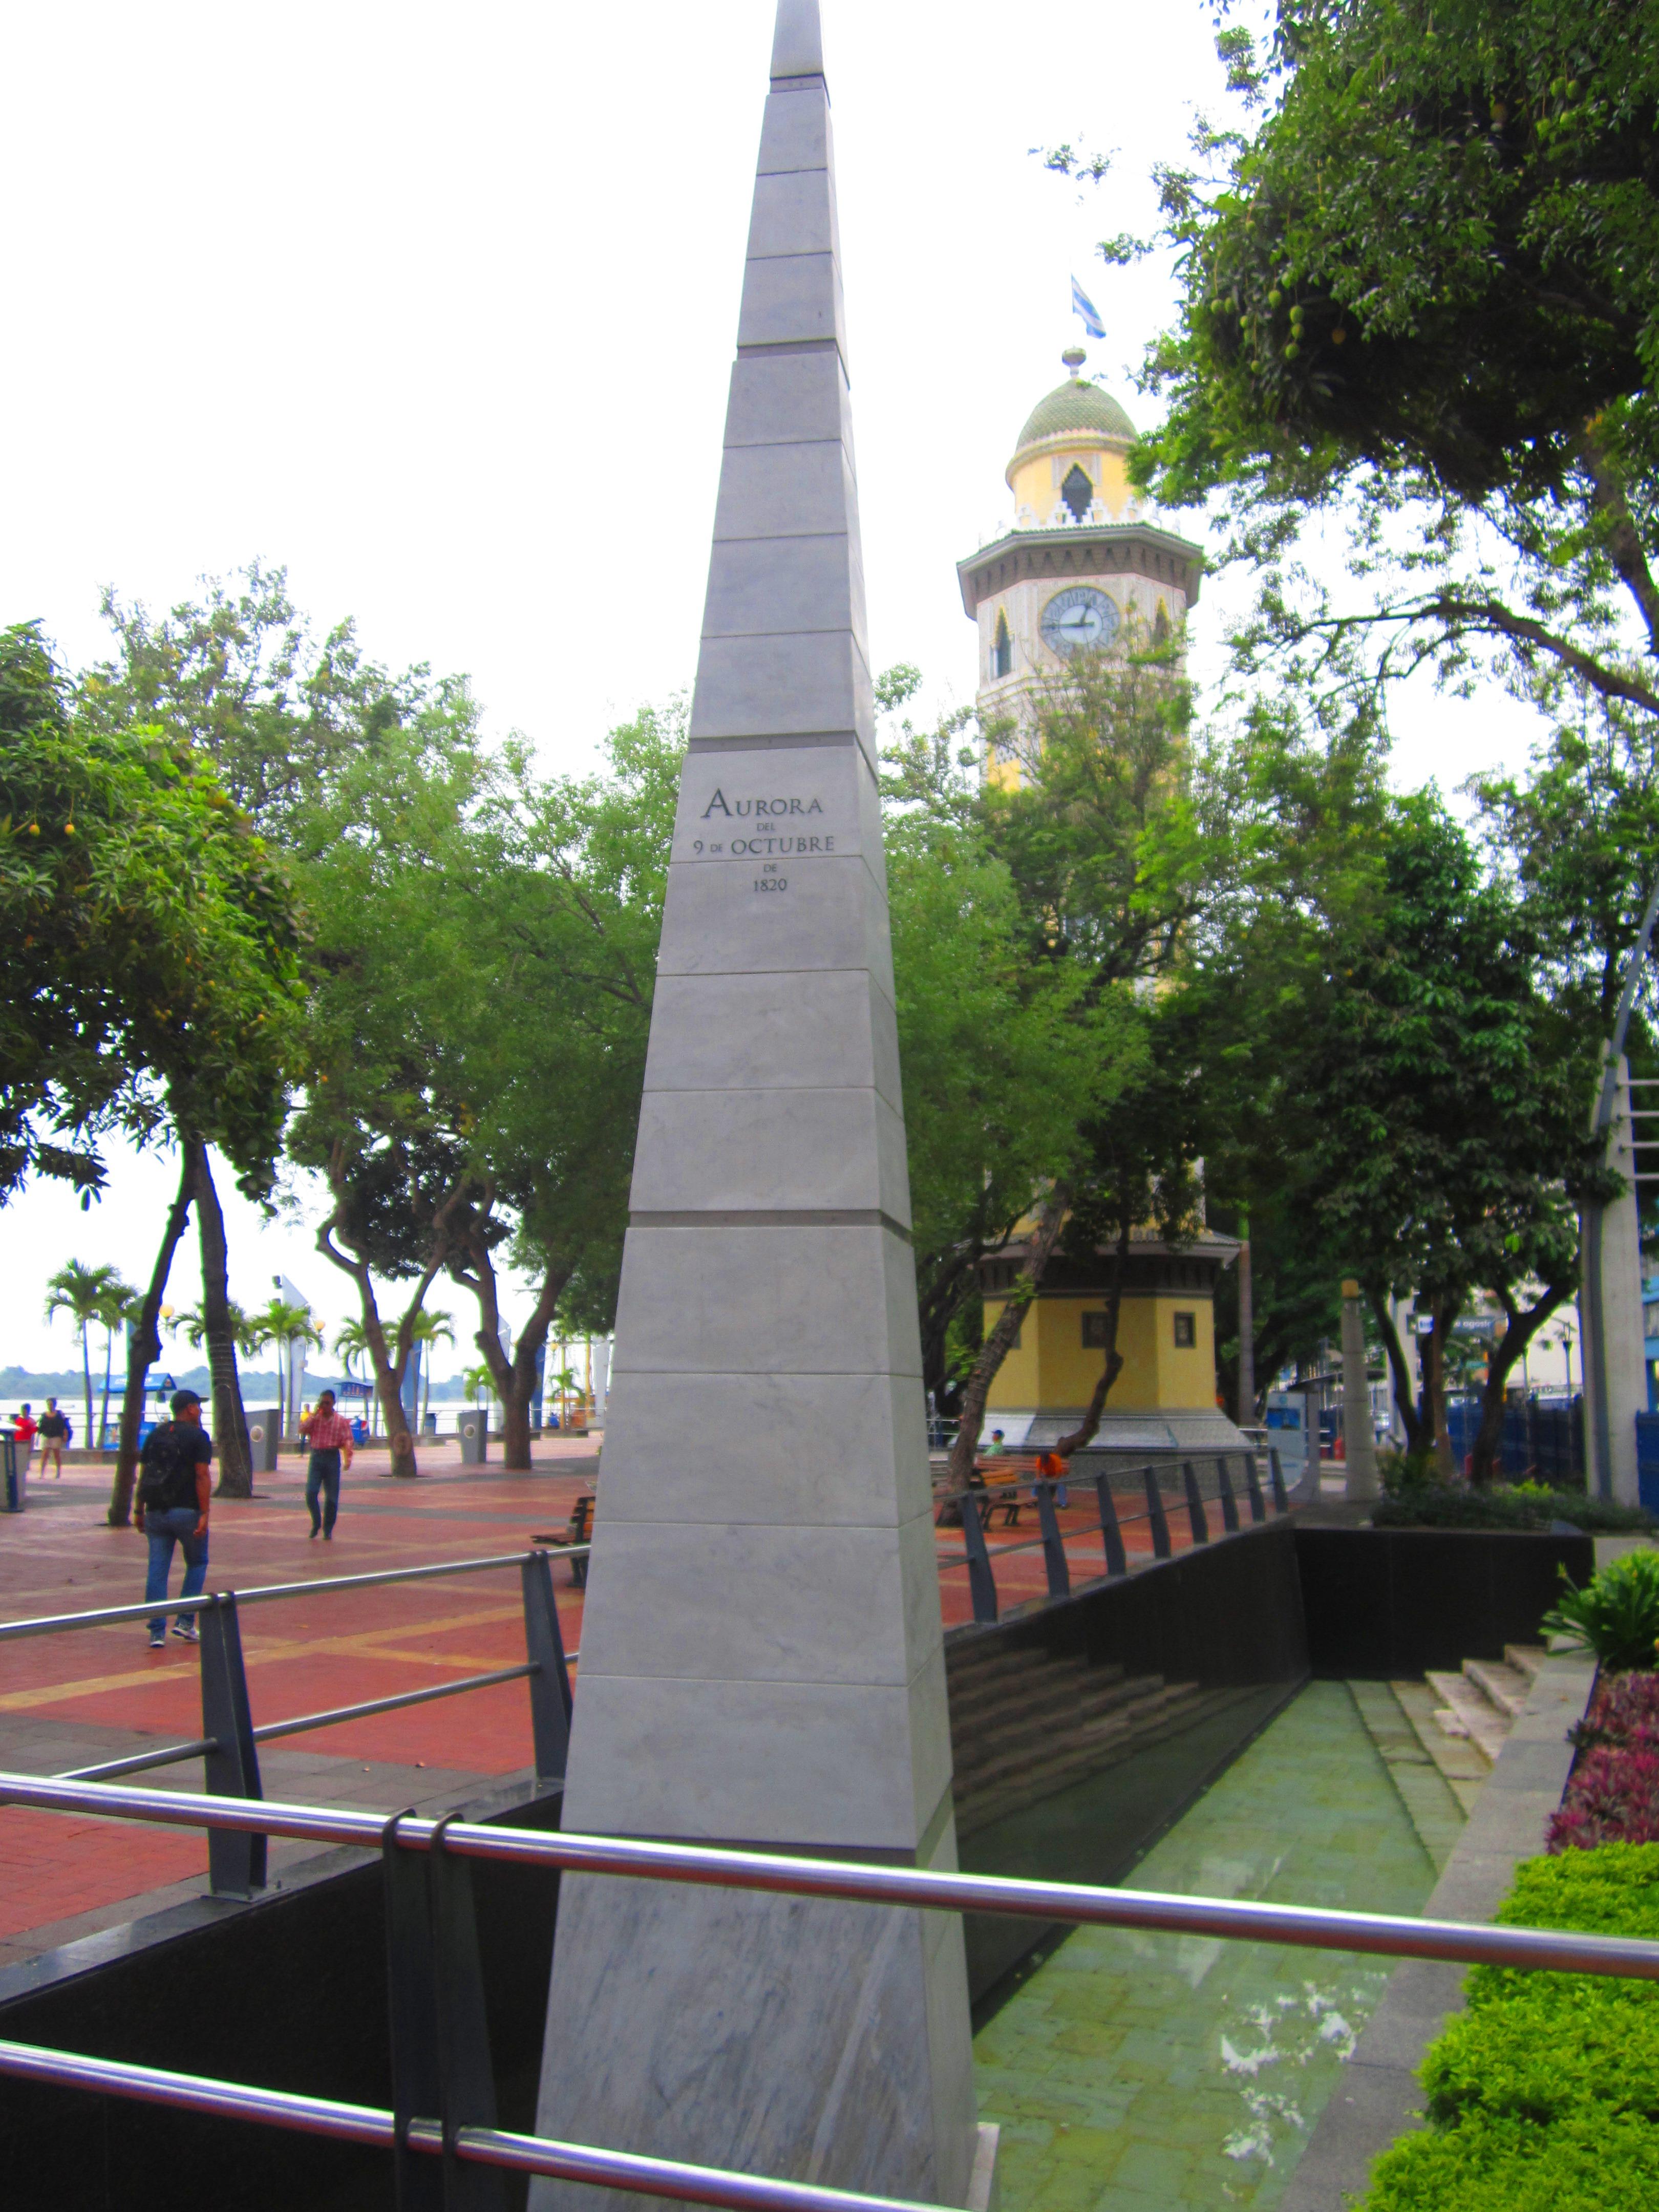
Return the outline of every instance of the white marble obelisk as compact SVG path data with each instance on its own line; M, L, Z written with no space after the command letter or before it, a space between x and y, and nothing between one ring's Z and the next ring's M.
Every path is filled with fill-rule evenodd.
M681 786L635 1173L563 1820L567 1829L954 1866L951 1769L848 399L833 167L816 0L781 0L755 194L688 758ZM599 1877L566 1877L561 1895L538 2121L543 2133L718 2166L962 2205L976 2141L961 1924L947 1916ZM590 2212L592 2191L540 2183L532 2204Z

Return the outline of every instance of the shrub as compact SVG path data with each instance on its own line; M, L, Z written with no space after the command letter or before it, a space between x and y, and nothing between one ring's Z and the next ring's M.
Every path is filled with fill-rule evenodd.
M1583 1719L1569 1732L1571 1741L1582 1750L1606 1743L1634 1749L1659 1750L1659 1673L1648 1670L1599 1678Z
M1468 2010L1451 2021L1425 2057L1422 2071L1433 2128L1398 2142L1376 2163L1365 2212L1625 2212L1659 2202L1659 1984L1482 1966L1468 1977ZM1498 1917L1500 1923L1659 1939L1659 1845L1613 1844L1523 1863Z
M1533 1483L1477 1490L1463 1486L1400 1480L1379 1499L1372 1513L1373 1525L1543 1531L1561 1522L1587 1534L1645 1533L1656 1528L1654 1518L1642 1509L1573 1492L1552 1492Z
M1428 2132L1405 2137L1376 2162L1365 2212L1634 2212L1659 2202L1659 2131L1644 2120L1622 2115L1610 2121L1580 2111L1569 2120L1544 2127L1522 2120L1484 2119L1443 2132Z
M1582 1591L1576 1588L1564 1568L1559 1571L1567 1593L1542 1621L1542 1631L1592 1652L1603 1668L1613 1673L1651 1668L1659 1639L1659 1550L1642 1549L1626 1553L1597 1572Z

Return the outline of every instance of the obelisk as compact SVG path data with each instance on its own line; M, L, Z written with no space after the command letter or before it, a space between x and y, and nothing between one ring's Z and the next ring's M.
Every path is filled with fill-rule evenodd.
M831 144L817 0L781 0L761 143L690 740L678 801L634 1179L563 1816L566 1830L723 1844L938 1867L956 1865L950 1754L850 419ZM540 2131L590 2143L955 2205L966 2203L975 2136L963 1944L954 1917L660 1883L568 1875L561 1893L538 2112ZM592 2212L592 2190L540 2183L532 2204Z

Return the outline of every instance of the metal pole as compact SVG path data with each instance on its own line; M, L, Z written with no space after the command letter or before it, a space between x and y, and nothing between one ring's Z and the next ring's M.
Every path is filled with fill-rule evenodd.
M999 1618L996 1585L986 1539L980 1494L971 1492L961 1497L960 1510L968 1565L974 1620L981 1625L994 1625ZM985 1500L984 1510L988 1511L989 1499Z
M1238 1533L1240 1527L1238 1507L1228 1470L1225 1454L1217 1454L1216 1458L1218 1496L1220 1500L1224 1529L1227 1533Z
M1189 1460L1182 1462L1182 1475L1192 1540L1196 1545L1208 1543L1210 1534L1204 1503L1193 1462Z
M1054 1498L1054 1485L1049 1479L1039 1477L1035 1483L1036 1500L1043 1550L1049 1598L1063 1598L1070 1595L1069 1572L1062 1539L1058 1526Z
M1160 1559L1169 1559L1172 1555L1170 1534L1155 1468L1149 1466L1143 1470L1149 1517L1152 1532L1154 1555Z
M1096 1486L1108 1575L1111 1577L1122 1577L1127 1574L1127 1559L1112 1491L1109 1472L1103 1469L1096 1476Z
M257 1748L254 1741L235 1598L227 1595L209 1612L199 1614L201 1692L204 1736L210 1747L204 1753L204 1788L208 1795L258 1800L263 1796ZM211 1830L209 1835L210 1886L213 1894L247 1898L265 1887L267 1845L264 1834Z
M1588 1413L1586 1442L1595 1493L1609 1499L1613 1493L1612 1436L1607 1398L1602 1285L1603 1206L1591 1203L1583 1212L1584 1299L1581 1317L1581 1363ZM1656 884L1647 905L1638 937L1627 962L1612 1033L1607 1042L1591 1124L1592 1134L1605 1140L1611 1127L1619 1062L1623 1054L1635 998L1659 913L1659 882Z

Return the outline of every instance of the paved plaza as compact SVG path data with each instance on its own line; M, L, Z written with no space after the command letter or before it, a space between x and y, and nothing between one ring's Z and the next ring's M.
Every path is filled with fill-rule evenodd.
M334 1540L309 1540L302 1459L289 1455L250 1501L214 1500L209 1589L313 1580L437 1561L522 1553L534 1534L560 1532L598 1465L594 1443L577 1437L538 1443L532 1474L459 1468L453 1442L427 1449L419 1480L390 1480L386 1451L360 1453L345 1482ZM254 1724L392 1695L524 1660L519 1582L511 1570L271 1602L246 1609L240 1624ZM0 1764L17 1771L59 1772L202 1732L197 1649L170 1636L165 1651L150 1652L142 1621L9 1642L0 1649ZM528 1694L520 1680L261 1747L260 1765L268 1796L387 1809L459 1802L532 1764ZM0 1966L201 1893L207 1841L201 1833L11 1809L0 1812ZM137 1532L107 1527L108 1469L93 1463L31 1487L27 1511L0 1519L0 1617L16 1619L136 1601L143 1598L147 1547ZM567 1647L579 1647L582 1597L565 1565L552 1572ZM198 1790L202 1765L191 1761L134 1778L154 1787ZM318 1847L272 1840L271 1875Z

